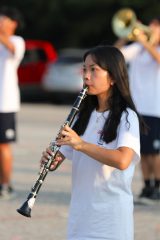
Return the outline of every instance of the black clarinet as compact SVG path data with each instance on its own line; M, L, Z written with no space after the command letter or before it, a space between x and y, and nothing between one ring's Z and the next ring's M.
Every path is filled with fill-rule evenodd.
M31 217L31 211L33 207L38 193L49 171L51 171L51 169L50 169L52 164L56 158L56 154L57 155L60 148L60 146L56 145L56 141L60 134L62 128L66 125L71 126L72 123L75 117L79 111L80 107L80 106L82 102L86 96L88 88L86 87L84 87L80 92L72 107L72 108L66 120L62 126L61 127L54 141L51 142L50 147L53 153L50 157L47 162L44 163L40 169L40 171L38 177L38 178L32 188L31 191L28 196L27 199L17 211L19 213L24 216L29 217ZM57 169L57 168L60 164L58 166L53 170Z

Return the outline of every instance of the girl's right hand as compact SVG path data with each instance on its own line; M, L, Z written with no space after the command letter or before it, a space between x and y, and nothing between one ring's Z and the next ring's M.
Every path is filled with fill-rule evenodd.
M52 157L54 157L54 155L50 148L48 148L50 147L46 148L46 150L42 152L42 156L40 162L40 166L42 167L47 161L48 163L48 160ZM62 153L58 152L56 155L56 156L51 165L50 170L52 171L56 169L62 162L65 158Z

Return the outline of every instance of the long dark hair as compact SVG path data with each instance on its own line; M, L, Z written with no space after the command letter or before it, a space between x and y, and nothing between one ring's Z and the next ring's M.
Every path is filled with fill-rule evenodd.
M120 122L120 119L123 111L127 112L126 113L126 120L128 123L128 114L127 107L131 109L136 112L140 122L141 122L141 119L132 100L129 87L128 75L125 60L121 52L116 47L110 46L97 46L87 51L84 55L83 60L85 60L88 55L92 55L91 56L95 63L103 69L108 71L111 77L115 82L112 88L112 92L111 96L108 101L110 110L109 115L105 122L101 137L106 143L108 143L115 139L117 135L117 128ZM73 127L73 128L79 135L83 134L87 126L92 112L98 105L97 97L93 95L87 95L82 105L78 118Z

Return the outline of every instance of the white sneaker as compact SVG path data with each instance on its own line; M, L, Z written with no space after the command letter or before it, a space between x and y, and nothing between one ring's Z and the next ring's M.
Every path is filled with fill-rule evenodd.
M0 200L9 200L14 198L15 197L15 193L13 192L8 191L8 189L1 189L0 194Z

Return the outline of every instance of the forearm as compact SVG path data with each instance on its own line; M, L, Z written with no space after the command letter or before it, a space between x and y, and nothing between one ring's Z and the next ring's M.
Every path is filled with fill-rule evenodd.
M86 143L88 142L83 142L81 146L79 151L80 151L92 158L104 164L118 169L123 170L127 168L131 161L133 156L133 151L130 149L126 147L121 148L117 149L106 149L98 146L94 144Z
M133 152L135 151L128 147L120 147L116 149L107 149L91 143L84 141L81 137L77 135L77 133L68 126L66 125L62 131L61 133L63 137L57 139L57 145L61 146L66 145L71 146L74 150L79 151L100 162L103 164L122 170L126 169L129 165L132 160L135 153Z

